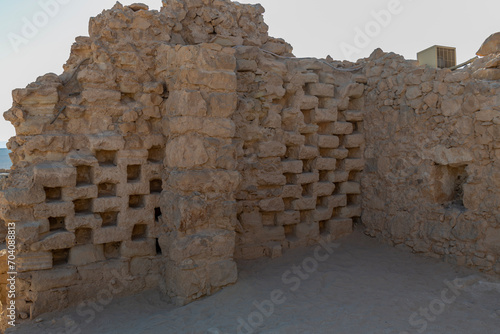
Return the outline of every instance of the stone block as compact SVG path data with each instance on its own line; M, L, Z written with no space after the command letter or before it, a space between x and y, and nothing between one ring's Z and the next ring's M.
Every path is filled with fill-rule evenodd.
M288 146L301 146L305 144L305 136L301 135L303 134L298 134L293 132L285 131L284 134L284 143Z
M344 146L347 148L356 148L361 147L364 143L364 138L363 134L353 134L349 135L346 135L344 139Z
M333 192L335 189L335 184L331 182L319 182L314 184L314 194L319 197L326 196L330 196Z
M346 194L341 194L337 195L333 195L331 205L334 207L345 207L347 204L347 198Z
M316 197L303 197L303 198L292 201L292 209L295 210L314 210L316 207Z
M318 170L327 170L325 171L335 170L336 168L336 159L332 158L316 158L316 160L314 162L313 167Z
M303 167L303 161L299 160L283 160L282 163L283 169L283 173L291 173L298 174L302 173Z
M258 154L260 158L271 157L281 157L285 155L286 151L286 146L283 144L279 142L275 141L272 141L268 142L264 142L259 144L259 147Z
M104 227L93 231L93 240L95 244L102 244L115 242L119 242L124 240L128 240L130 237L130 231L120 227L110 226L108 227Z
M352 158L354 159L345 159L344 162L344 167L346 171L362 171L364 168L365 163L364 159L356 159Z
M95 245L89 244L87 245L79 245L71 248L69 254L68 264L78 266L85 265L96 262L103 261L105 260L103 249L103 245Z
M203 139L196 135L193 134L189 135L185 135L175 138L168 143L166 147L166 162L168 167L175 168L191 168L205 164L209 158L204 143Z
M315 172L311 172L299 174L296 174L294 177L294 183L299 184L307 184L314 183L319 181L319 174L316 170Z
M58 93L57 88L53 87L44 87L40 88L33 88L17 89L13 90L12 95L14 102L24 106L33 105L55 105L59 101L59 97Z
M235 242L235 232L223 230L211 230L189 235L182 237L178 237L170 236L164 239L160 239L160 245L166 252L169 259L179 264L184 263L186 259L191 259L199 263L209 261L220 259L229 259L233 257Z
M316 108L311 114L311 121L316 124L320 123L331 122L336 122L338 117L338 112L336 108L322 109L324 108Z
M264 199L259 202L259 206L263 212L280 212L284 210L284 203L282 198L271 198L269 199Z
M266 171L259 171L257 174L257 184L260 185L264 186L279 185L285 185L287 181L286 182L286 177L280 173L276 172L271 173Z
M27 253L18 254L16 259L17 265L17 271L21 273L22 272L26 272L39 270L52 269L52 252L31 252Z
M330 219L330 220L326 222L325 227L327 233L334 239L340 238L341 237L352 233L353 229L353 223L352 219L340 219L336 218L334 219Z
M348 205L350 206L343 207L340 209L339 214L339 218L345 218L360 217L361 215L361 206L357 205Z
M323 135L319 135L318 138L318 146L321 148L338 148L340 144L340 142L339 137L335 136Z
M51 270L35 271L32 273L31 290L39 292L40 291L45 291L56 288L61 288L77 284L79 277L76 267L71 266L67 266L63 268L55 268Z
M320 97L334 97L334 86L330 84L320 83L311 83L307 84L307 91L309 95L312 95Z
M336 122L335 122L333 127L332 130L332 134L337 135L347 135L352 133L354 128L353 129L353 124L349 122L344 122L338 121Z
M164 108L166 116L195 116L202 117L207 114L207 103L203 98L200 92L195 90L175 90L169 93L169 97L164 104Z
M212 117L216 117L227 118L231 116L235 111L237 107L238 98L236 93L211 93L208 97L208 115Z
M201 171L188 171L184 172L176 171L171 173L167 184L174 189L188 192L197 191L205 193L223 193L235 191L239 184L241 177L239 173L235 171L211 170L205 170Z
M94 103L99 102L106 103L119 102L121 99L121 93L120 91L101 89L96 89L90 88L85 90L81 93L82 99L89 103Z
M68 202L72 201L76 199L89 198L96 198L98 195L98 189L96 185L85 185L87 186L71 187L63 188L61 192L62 195L61 198L64 201L68 201Z
M316 96L306 95L302 98L300 106L301 111L302 110L307 110L314 109L317 107L319 103L319 99Z
M301 146L299 150L299 154L298 158L302 160L309 159L313 159L319 156L319 151L317 147L306 145L302 146Z
M332 218L333 208L334 207L330 207L318 206L313 212L313 220L316 221L324 221L329 219Z
M302 187L299 185L284 185L283 188L282 197L285 198L300 198L302 195Z
M363 121L365 112L364 111L352 110L348 110L344 112L345 120L349 122L359 122Z
M301 219L300 215L300 211L287 210L277 214L277 225L294 225L300 223L300 219Z
M74 211L74 204L71 202L55 202L51 203L43 203L35 205L33 209L33 213L36 218L61 217L68 215Z
M236 131L234 122L229 119L221 118L207 118L203 120L202 128L201 128L200 132L208 137L229 138L234 137Z
M54 250L70 248L75 245L75 237L74 233L68 232L55 232L45 237L41 240L37 242L32 244L30 248L32 252L40 252Z
M87 138L89 142L89 149L93 151L101 150L114 151L123 149L125 145L125 141L122 136L105 134L98 134L96 135L88 135Z
M76 185L76 168L59 163L42 163L44 164L39 164L34 167L34 174L35 182L44 186L51 187L71 187Z

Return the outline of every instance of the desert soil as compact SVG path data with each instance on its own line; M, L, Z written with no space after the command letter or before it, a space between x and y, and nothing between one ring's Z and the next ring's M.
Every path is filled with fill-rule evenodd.
M175 307L160 299L158 291L151 291L125 298L116 298L102 309L98 306L95 312L90 307L46 314L39 318L7 331L16 334L109 333L131 334L180 333L222 334L231 333L333 333L337 334L392 333L454 333L481 334L500 333L500 284L498 280L469 269L448 264L440 260L417 255L382 244L357 231L352 235L336 241L337 247L310 247L288 251L280 258L239 262L239 281L211 296L182 307Z

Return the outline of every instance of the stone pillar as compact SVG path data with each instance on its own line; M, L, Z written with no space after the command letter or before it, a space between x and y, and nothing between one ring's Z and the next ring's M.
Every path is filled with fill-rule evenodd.
M235 126L231 118L236 108L237 101L234 50L213 44L203 44L198 46L165 47L158 53L158 63L165 63L165 73L169 96L164 107L164 133L167 138L165 164L168 175L166 188L162 195L162 233L159 238L159 243L166 257L164 292L178 304L184 304L203 295L208 295L237 280L237 269L233 257L235 242L236 207L233 194L240 182L240 175L236 170L236 150L234 142Z

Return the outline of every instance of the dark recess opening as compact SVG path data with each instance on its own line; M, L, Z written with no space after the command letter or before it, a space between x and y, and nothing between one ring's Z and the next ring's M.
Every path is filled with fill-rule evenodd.
M101 217L102 221L102 227L112 226L116 226L117 224L117 222L118 212L111 211L107 212L99 213Z
M160 239L156 238L156 253L157 255L161 255L162 253L161 246L160 248L159 241L159 240Z
M102 183L98 185L98 197L112 197L116 196L116 184L110 183Z
M143 224L137 224L135 225L134 225L132 233L132 240L141 240L146 238L147 230L147 225Z
M52 252L53 263L53 266L63 265L68 263L69 253L70 249L68 248L64 249L54 250Z
M44 189L46 196L46 200L47 202L51 202L60 201L62 197L62 188L58 187L54 188L46 187Z
M158 206L156 209L155 207L155 221L158 222L159 220L159 218L162 214L161 210Z
M53 231L65 230L65 217L48 217L50 229L48 230Z
M161 193L162 191L162 180L160 179L155 179L150 181L150 193Z
M76 244L79 245L83 245L91 243L92 237L92 229L90 228L79 228L75 230L75 236Z
M81 166L77 166L77 186L81 186L90 185L92 184L91 177L91 168L92 167L83 165Z

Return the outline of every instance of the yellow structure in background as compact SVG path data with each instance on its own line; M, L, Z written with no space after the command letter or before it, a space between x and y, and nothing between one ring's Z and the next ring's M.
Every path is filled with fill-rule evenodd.
M436 45L435 45L417 53L417 59L422 66L424 64L436 68L447 68L452 67L456 65L456 48Z

